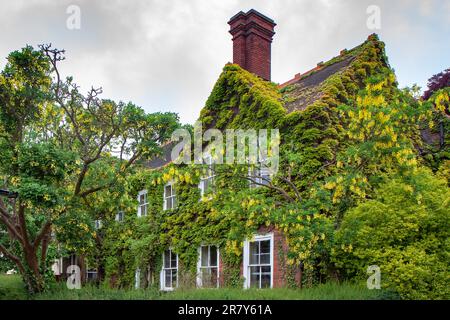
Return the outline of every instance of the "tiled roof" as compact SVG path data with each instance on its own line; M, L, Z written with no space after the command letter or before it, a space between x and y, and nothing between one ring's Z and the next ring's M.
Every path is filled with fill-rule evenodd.
M332 63L328 62L324 63L319 63L314 69L310 70L304 74L298 74L291 80L280 85L280 89L284 89L285 103L288 112L305 109L309 105L322 97L321 85L326 79L333 75L346 69L356 57L352 55L347 55L341 59L336 59L336 62ZM344 50L341 54L345 54Z
M175 144L175 142L171 142L166 144L162 147L162 153L161 155L151 159L146 162L145 165L147 168L154 169L160 168L167 165L167 164L171 163L171 153L172 149Z

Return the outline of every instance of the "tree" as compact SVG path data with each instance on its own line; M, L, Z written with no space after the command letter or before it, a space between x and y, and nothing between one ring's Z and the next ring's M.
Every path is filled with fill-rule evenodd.
M84 212L96 193L113 187L121 182L139 161L159 154L161 145L170 138L171 132L180 125L175 113L160 113L148 114L133 104L100 99L101 89L91 89L86 96L81 93L71 77L62 80L57 64L64 59L64 51L55 49L48 45L41 45L39 52L28 46L9 55L7 65L0 78L0 141L3 151L1 164L2 188L11 191L17 197L0 201L1 222L7 227L11 240L20 245L19 254L14 254L1 243L0 251L16 264L30 292L39 292L45 289L45 275L48 270L47 251L51 239L52 227L61 224L65 215ZM106 159L110 159L110 173L105 177L95 176L100 173L93 168Z
M432 96L434 92L438 91L438 90L446 87L450 87L450 68L447 69L431 77L428 81L427 85L428 89L424 92L423 97L422 95L423 100L427 100Z

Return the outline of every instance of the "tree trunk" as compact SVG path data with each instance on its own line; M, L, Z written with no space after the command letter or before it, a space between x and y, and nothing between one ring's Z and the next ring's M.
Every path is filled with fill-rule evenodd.
M0 213L0 221L4 223L7 227L11 241L18 241L21 247L21 255L17 256L0 244L0 251L16 265L30 294L42 292L45 288L45 274L48 240L51 230L51 223L47 221L43 225L41 229L34 239L30 238L28 231L25 215L25 206L19 201L16 209L12 213L8 213L5 205L1 202Z
M97 249L99 253L96 257L97 278L96 280L97 284L101 284L102 283L105 277L105 269L103 257L103 238L97 233L95 240L97 245Z
M27 286L27 289L30 294L33 294L41 292L44 290L45 286L44 276L41 273L38 255L34 251L29 245L25 245L27 246L23 246L23 250L25 258L25 267L24 274L22 274L23 277Z

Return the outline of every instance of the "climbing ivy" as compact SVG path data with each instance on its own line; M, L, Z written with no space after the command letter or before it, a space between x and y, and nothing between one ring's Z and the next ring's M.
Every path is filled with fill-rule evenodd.
M351 61L347 66L320 83L316 99L302 110L288 110L286 104L295 102L295 88L291 86L280 89L276 84L263 80L232 63L225 66L198 118L203 124L203 129L255 129L276 128L280 130L281 139L279 172L273 178L273 184L283 189L293 201L288 201L273 188L249 188L249 182L244 178L249 168L243 165L215 165L214 193L201 197L198 185L206 167L199 165L168 165L160 169L140 169L128 180L130 198L135 198L140 190L147 189L149 205L147 217L135 218L136 200L129 212L131 216L124 224L116 224L108 231L107 276L119 285L132 285L135 268L148 271L146 275L158 282L158 273L161 268L163 251L169 247L179 255L180 267L188 285L194 286L198 251L200 244L216 245L220 248L225 286L241 287L243 280L240 275L244 239L251 237L262 227L275 229L283 233L289 250L280 256L288 285L296 285L294 274L301 271L303 284L310 285L330 278L343 277L348 274L332 257L336 249L336 232L342 229L341 223L347 212L371 199L387 177L414 171L425 163L420 156L421 137L420 130L425 126L430 127L434 112L431 104L414 100L408 93L398 89L394 73L388 63L383 44L376 35L372 35L362 44L325 63L323 67L342 61ZM169 181L174 182L178 206L171 210L163 210L163 187ZM435 96L437 110L449 98Z

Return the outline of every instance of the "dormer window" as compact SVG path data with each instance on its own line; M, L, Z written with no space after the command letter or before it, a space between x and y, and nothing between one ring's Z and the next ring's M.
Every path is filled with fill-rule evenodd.
M164 193L163 204L164 210L168 210L176 208L177 203L176 200L176 193L174 188L174 184L175 183L171 182L164 186Z
M204 164L206 164L206 167L203 175L201 176L199 185L201 196L202 197L203 197L209 193L213 192L214 189L215 175L213 164L213 159L211 155L207 154L203 159Z
M138 204L138 209L137 213L138 217L145 216L147 215L148 211L148 205L147 190L143 190L139 192L138 196L138 200L139 206Z

